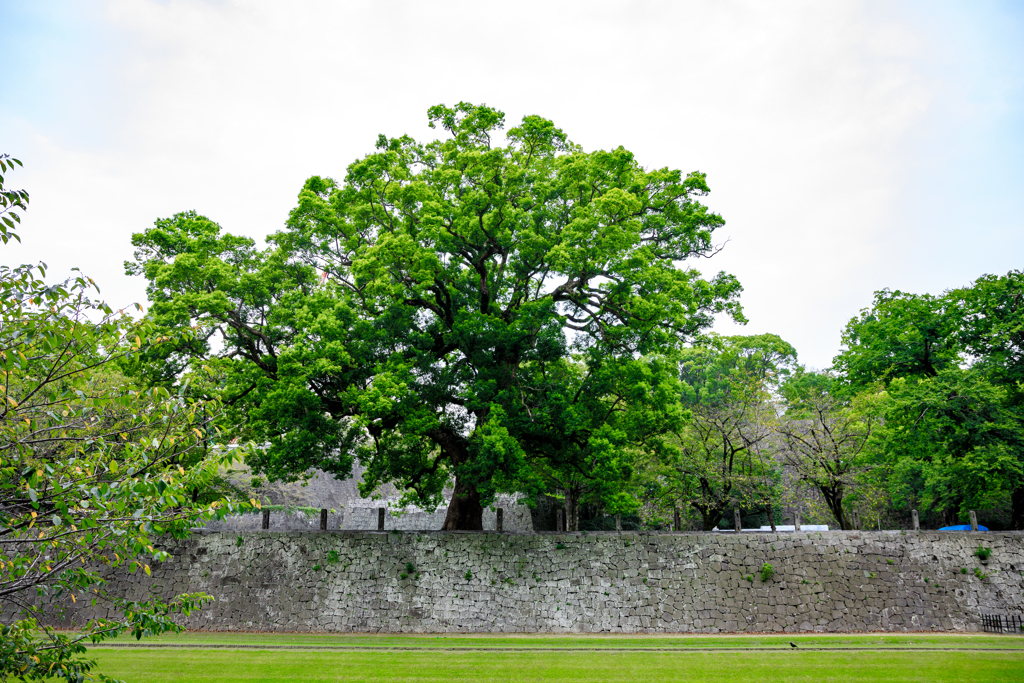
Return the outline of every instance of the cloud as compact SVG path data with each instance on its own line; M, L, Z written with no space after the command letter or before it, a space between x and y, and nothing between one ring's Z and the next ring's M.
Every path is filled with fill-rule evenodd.
M78 32L55 14L30 17L40 41L60 29L71 46L42 69L34 52L29 70L38 74L31 108L7 101L0 108L0 128L14 134L1 140L29 166L17 179L34 194L22 246L4 253L3 261L45 259L60 269L79 264L99 280L115 304L144 298L143 285L120 274L131 233L179 210L196 209L233 231L260 238L281 227L303 180L312 173L342 178L349 162L370 151L377 134L427 136L425 108L438 102L477 101L504 109L512 121L533 112L551 118L586 149L626 146L645 166L707 171L712 192L707 202L727 219L728 248L704 267L735 272L744 284L749 333L772 330L796 345L805 361L822 367L836 353L842 324L883 285L950 287L1006 259L964 258L964 248L938 240L923 263L914 256L925 208L942 230L955 230L930 208L945 205L947 214L965 210L972 198L949 204L956 164L978 149L954 122L993 123L995 135L1018 115L1013 98L975 109L969 104L1014 87L1019 57L1005 41L950 40L956 8L945 10L948 21L922 20L931 5L797 2L560 2L333 2L279 3L112 0L81 13ZM1020 202L999 193L990 222L1005 233ZM970 25L982 37L1006 13L996 7ZM942 65L971 61L991 68L987 80ZM1021 165L990 148L1005 177L1021 179ZM926 176L944 193L940 202L921 178Z

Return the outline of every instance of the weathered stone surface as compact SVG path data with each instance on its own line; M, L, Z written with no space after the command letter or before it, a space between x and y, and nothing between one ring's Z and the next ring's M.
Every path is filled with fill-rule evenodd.
M186 541L165 547L174 559L154 569L151 579L140 572L111 576L115 592L136 597L203 591L214 595L217 601L189 620L190 628L228 630L378 632L728 632L977 630L980 613L1024 611L1024 533L809 532L770 534L571 533L503 534L460 532L335 532L201 533ZM106 614L103 608L86 607L75 612L75 621ZM980 543L994 550L985 567L972 554ZM763 583L760 573L763 562L773 564L774 578ZM988 575L983 581L973 574L976 567Z

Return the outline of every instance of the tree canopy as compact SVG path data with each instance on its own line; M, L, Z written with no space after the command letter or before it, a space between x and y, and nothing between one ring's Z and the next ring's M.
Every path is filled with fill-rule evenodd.
M531 477L529 440L519 438L554 397L537 384L544 376L530 368L571 359L583 368L580 391L643 356L671 354L703 332L721 312L741 320L738 280L724 272L707 279L686 261L715 254L714 233L725 221L698 201L709 191L704 175L665 168L647 170L625 149L585 152L547 119L527 115L518 126L504 130L504 113L490 107L464 103L430 108L429 122L446 134L432 143L380 135L374 152L351 164L342 183L315 175L306 182L284 230L271 236L268 250L256 250L251 240L222 233L218 225L194 213L178 214L133 237L137 253L126 269L149 279L150 317L159 326L197 325L207 342L182 347L167 357L163 377L171 377L193 360L213 362L229 383L223 399L245 411L249 432L268 446L251 464L272 477L293 477L313 466L347 476L354 456L366 463L366 490L390 480L423 504L438 503L443 486L454 476L455 491L444 528L480 529L482 509L497 490L512 490Z
M874 306L851 320L843 337L846 348L834 361L847 393L884 391L882 428L876 430L873 451L879 464L884 465L894 504L932 511L948 524L964 518L968 509L1009 507L1012 528L1024 528L1024 405L1020 383L1024 373L1024 274L1013 270L1004 276L984 275L971 285L933 296L884 291L877 292Z

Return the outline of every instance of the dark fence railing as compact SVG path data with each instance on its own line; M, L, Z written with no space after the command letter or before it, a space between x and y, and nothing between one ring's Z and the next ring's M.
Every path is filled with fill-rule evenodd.
M982 627L985 632L1000 633L1009 633L1024 634L1024 616L1016 615L1010 615L1006 616L998 615L982 615Z

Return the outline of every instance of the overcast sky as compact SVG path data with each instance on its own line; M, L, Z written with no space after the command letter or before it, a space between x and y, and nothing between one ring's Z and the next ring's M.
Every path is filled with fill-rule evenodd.
M1024 268L1024 2L554 2L350 2L48 1L0 0L0 31L5 43L0 94L0 148L26 163L7 181L32 193L20 245L0 247L2 264L47 261L56 276L77 265L102 284L104 296L115 306L144 300L143 282L123 275L122 262L131 255L130 234L176 212L193 208L233 232L261 238L281 227L305 178L314 174L342 178L347 164L372 150L378 133L428 138L426 108L462 100L499 107L512 124L528 113L550 118L586 150L626 146L644 166L706 171L712 192L706 202L726 219L724 251L704 266L735 273L743 284L748 333L775 332L796 346L804 364L825 368L839 349L842 327L881 287L936 294L986 274Z

